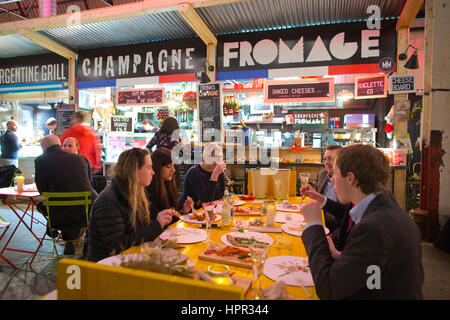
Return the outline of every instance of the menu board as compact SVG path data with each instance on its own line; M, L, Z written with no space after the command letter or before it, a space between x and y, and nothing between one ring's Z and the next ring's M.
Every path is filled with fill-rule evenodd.
M389 79L389 93L391 94L402 93L412 93L416 92L416 90L415 75L408 75L404 76L390 76Z
M72 127L72 116L75 112L75 106L72 104L59 104L57 108L56 114L57 126L57 135L59 136L67 129L71 127Z
M387 96L387 74L372 76L365 76L355 77L355 99L365 99L385 97Z
M161 105L164 103L165 93L165 88L153 88L151 89L125 89L116 91L116 106L128 106L151 105Z
M264 102L267 103L294 102L329 102L334 101L334 78L328 78L326 79L316 79L285 81L279 81L273 80L264 82Z
M198 84L198 101L199 117L201 125L201 136L200 138L202 142L209 142L213 141L217 142L222 141L222 136L221 131L222 127L221 122L221 90L220 83L211 83L207 84ZM215 134L219 132L221 134Z
M110 132L133 132L133 119L132 117L120 116L111 116L111 125Z

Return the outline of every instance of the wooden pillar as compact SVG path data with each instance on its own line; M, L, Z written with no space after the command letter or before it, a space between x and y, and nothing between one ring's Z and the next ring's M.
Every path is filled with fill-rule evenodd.
M400 206L404 209L406 209L406 169L394 169L394 183L393 187L394 195ZM405 51L409 44L409 27L402 27L397 30L398 40L398 52L400 53ZM394 120L394 136L399 136L407 134L408 120ZM404 61L399 61L397 58L397 75L407 75L407 70L404 66ZM394 104L400 100L408 100L408 94L396 94L394 97Z

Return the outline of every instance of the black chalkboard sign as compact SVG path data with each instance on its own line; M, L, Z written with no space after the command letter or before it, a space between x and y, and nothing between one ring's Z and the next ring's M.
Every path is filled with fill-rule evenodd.
M408 75L404 76L390 76L389 79L389 93L391 94L402 93L412 93L416 92L415 79L415 75Z
M313 133L305 132L304 135L304 146L312 146L313 144Z
M57 107L56 115L57 125L57 135L60 136L64 131L72 126L71 120L72 116L75 112L75 105L63 104Z
M199 117L201 124L201 142L207 142L215 141L217 142L222 141L221 109L222 111L221 100L220 83L212 83L208 84L198 84L198 101Z
M165 88L153 88L151 89L125 89L116 91L116 106L127 106L150 105L160 105L164 103L165 93Z
M132 117L120 116L111 116L111 123L110 132L133 132L133 119Z
M296 102L315 102L334 101L334 84L333 79L329 78L329 79L304 80L290 81L266 81L264 85L264 102L267 103Z

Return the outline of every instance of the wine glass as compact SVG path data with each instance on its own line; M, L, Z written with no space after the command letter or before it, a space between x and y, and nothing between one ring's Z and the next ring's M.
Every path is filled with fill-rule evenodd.
M208 244L212 244L211 235L211 227L213 216L214 206L212 203L208 202L202 204L204 211L205 220L207 236L206 240L204 242Z
M249 248L252 261L253 273L253 281L252 285L254 293L254 300L262 300L261 276L262 276L265 261L267 257L269 246L260 247L256 247L250 246Z
M307 186L309 181L310 174L308 173L300 173L301 184L302 188L303 186ZM302 195L302 203L304 203L305 197L306 196Z

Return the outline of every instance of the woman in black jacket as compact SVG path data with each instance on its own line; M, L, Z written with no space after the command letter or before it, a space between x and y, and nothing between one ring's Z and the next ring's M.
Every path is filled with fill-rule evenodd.
M152 241L162 233L165 226L171 222L173 212L169 210L164 210L158 213L154 207L148 200L145 188L151 183L154 173L151 159L147 150L139 148L133 148L122 152L114 169L114 177L111 184L99 195L94 204L89 218L88 241L88 261L98 261L105 258L147 241ZM151 219L152 214L156 219Z
M171 150L164 147L159 147L151 155L153 167L155 174L150 185L147 188L148 193L151 203L160 211L167 209L173 208L183 214L191 212L193 201L190 197L185 201L181 207L177 204L178 196L177 186L174 177L176 170L172 158ZM173 217L172 223L178 221L178 218Z

